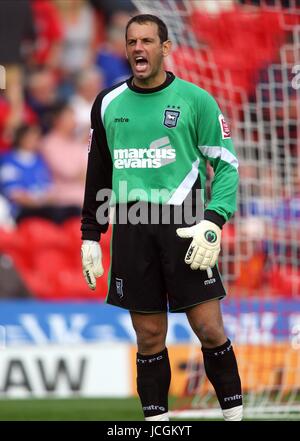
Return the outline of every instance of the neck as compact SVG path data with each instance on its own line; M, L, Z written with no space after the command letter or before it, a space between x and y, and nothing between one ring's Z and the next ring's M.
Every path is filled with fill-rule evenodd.
M136 77L134 77L132 81L133 85L134 85L141 88L153 88L158 87L165 82L167 75L165 71L161 71L157 76L144 79L140 79Z

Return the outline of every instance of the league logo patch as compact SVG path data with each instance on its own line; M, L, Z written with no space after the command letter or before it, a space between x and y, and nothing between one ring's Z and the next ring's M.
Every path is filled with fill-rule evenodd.
M219 121L221 129L222 135L222 139L226 139L231 138L230 128L228 123L226 121L223 115L221 113L219 116Z
M116 288L117 294L121 300L124 296L123 289L123 279L119 278L115 278L116 284Z
M177 123L178 120L180 115L180 111L170 110L165 110L164 115L164 120L163 124L167 127L169 128L173 128L176 127Z

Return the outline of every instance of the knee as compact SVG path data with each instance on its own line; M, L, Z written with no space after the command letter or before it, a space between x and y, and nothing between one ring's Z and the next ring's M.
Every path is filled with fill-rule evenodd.
M221 345L225 343L227 339L223 326L223 325L217 323L213 324L201 324L197 326L194 330L202 345L207 348L213 348Z
M135 329L137 337L138 352L145 355L150 354L150 355L161 351L165 348L166 331L164 327L156 324L150 323L144 323L143 326L139 326L139 327Z

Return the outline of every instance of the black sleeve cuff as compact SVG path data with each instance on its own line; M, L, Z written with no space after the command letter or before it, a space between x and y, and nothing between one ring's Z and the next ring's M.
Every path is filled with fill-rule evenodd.
M226 221L223 216L219 215L219 214L212 210L205 210L204 215L204 219L210 221L214 223L222 229L222 228Z
M82 234L81 239L84 240L90 240L99 242L100 241L101 233L99 231L91 230L85 230L87 231L82 231Z

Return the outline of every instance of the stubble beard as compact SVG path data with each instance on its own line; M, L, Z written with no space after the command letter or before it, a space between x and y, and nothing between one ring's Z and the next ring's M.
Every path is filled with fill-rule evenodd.
M163 67L163 61L161 61L155 70L151 72L145 77L140 78L138 75L134 74L133 82L136 80L139 84L143 85L148 86L151 82L160 72L164 70Z

